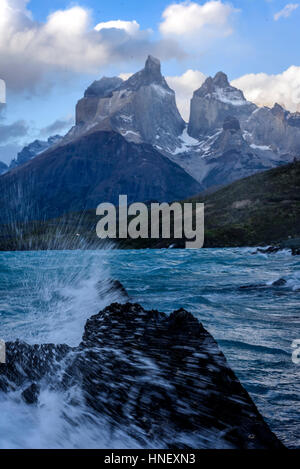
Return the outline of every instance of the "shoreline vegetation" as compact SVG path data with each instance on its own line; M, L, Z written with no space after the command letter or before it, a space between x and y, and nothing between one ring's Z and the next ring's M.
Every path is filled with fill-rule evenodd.
M205 241L204 248L213 248L267 246L272 245L282 249L287 248L298 250L300 246L300 161L294 161L293 163L275 168L237 181L212 193L199 195L181 202L205 203ZM176 239L171 235L171 239L151 239L101 240L96 237L96 226L99 219L96 215L96 210L92 209L82 213L70 213L54 219L31 221L26 223L21 221L0 226L0 251L83 249L104 249L111 245L118 249L139 249L184 248L186 239Z

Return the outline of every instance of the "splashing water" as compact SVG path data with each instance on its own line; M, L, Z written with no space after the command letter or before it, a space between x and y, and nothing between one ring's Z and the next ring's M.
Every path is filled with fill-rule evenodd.
M109 288L109 283L111 279L105 251L94 252L90 255L83 251L45 251L43 252L31 252L9 253L5 254L5 263L2 255L0 267L2 273L0 286L1 292L0 308L1 326L1 337L5 340L13 340L20 339L30 343L66 343L71 346L78 345L82 336L84 326L87 319L114 301L120 299L120 295L116 292L112 292ZM99 284L101 284L101 295L99 295Z
M0 304L1 338L7 341L19 339L31 344L54 343L65 343L71 346L78 345L82 337L85 323L88 318L97 313L106 306L116 301L122 302L122 295L117 291L112 291L110 272L106 250L91 253L82 251L45 251L43 252L20 252L0 254ZM12 392L8 395L0 395L0 448L62 448L79 447L92 448L109 446L109 432L105 424L105 416L101 422L86 408L80 395L76 396L77 406L68 403L76 397L43 388L38 406L27 406L17 394ZM121 430L114 437L115 447L135 447L136 443L130 440Z
M291 342L299 336L299 282L300 262L288 254L254 255L252 249L212 249L197 252L176 250L150 251L60 251L0 253L0 337L6 340L20 339L30 343L66 343L74 347L80 342L86 320L110 303L121 299L119 293L111 291L109 280L113 278L121 281L134 300L150 309L154 308L167 312L183 307L192 312L216 338L233 368L273 430L290 447L300 447L299 420L299 370L291 359ZM50 391L46 386L41 391L39 405L27 406L17 394L0 395L0 448L135 448L139 444L129 438L125 428L117 428L112 435L105 416L95 415L84 403L77 388L67 392ZM277 288L272 285L281 277L287 282ZM241 286L254 285L252 289L240 290Z

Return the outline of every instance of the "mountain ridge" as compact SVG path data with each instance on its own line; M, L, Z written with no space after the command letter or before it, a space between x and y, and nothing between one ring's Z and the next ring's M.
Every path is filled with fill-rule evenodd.
M179 166L169 160L162 155L149 144L135 144L126 140L118 132L100 131L89 135L84 136L73 142L51 149L4 175L0 179L0 219L2 223L17 220L43 219L58 216L69 211L84 210L95 207L102 202L118 203L119 194L127 194L129 203L148 200L169 201L187 194L191 195L201 190L201 186Z

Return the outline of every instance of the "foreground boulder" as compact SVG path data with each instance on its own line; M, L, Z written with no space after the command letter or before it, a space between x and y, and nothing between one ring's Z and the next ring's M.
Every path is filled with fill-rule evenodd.
M86 324L81 344L75 348L54 345L30 346L19 342L7 344L7 365L0 365L0 389L7 392L11 390L17 391L28 405L38 405L39 388L48 387L66 391L74 387L79 388L90 413L104 417L113 432L119 428L125 429L127 434L143 447L170 448L237 448L241 449L262 448L274 449L284 447L270 430L247 393L231 370L213 338L191 314L182 309L169 315L155 311L146 311L138 304L119 304L115 303L88 320Z

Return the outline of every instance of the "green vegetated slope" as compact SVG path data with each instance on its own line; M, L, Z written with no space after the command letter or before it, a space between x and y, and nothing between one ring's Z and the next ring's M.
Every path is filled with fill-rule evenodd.
M198 200L205 202L206 242L206 246L240 246L277 243L300 236L300 161L283 166L242 179L214 193Z

